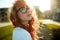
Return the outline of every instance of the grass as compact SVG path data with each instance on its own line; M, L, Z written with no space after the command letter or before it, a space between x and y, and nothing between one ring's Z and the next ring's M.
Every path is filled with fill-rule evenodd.
M7 25L9 26L0 27L0 40L12 40L12 32L14 28L14 26L12 25Z
M60 27L60 26L53 24L46 24L50 30L57 29L59 29Z
M14 28L14 26L12 25L6 25L8 26L0 27L0 40L12 40L12 32ZM60 26L52 24L46 24L49 28L51 30L55 29L59 29L59 30L54 30L56 31L52 34L57 35L58 33L58 36L60 32Z
M46 24L53 33L53 35L56 39L56 37L60 39L60 26L52 24Z

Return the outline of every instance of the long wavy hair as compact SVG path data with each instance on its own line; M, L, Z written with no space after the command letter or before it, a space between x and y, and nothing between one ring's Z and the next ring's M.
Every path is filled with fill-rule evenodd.
M31 20L29 21L27 26L23 25L21 21L21 19L19 19L18 15L17 17L17 13L16 10L21 6L26 6L27 5L25 1L26 0L20 0L19 2L19 0L15 2L12 8L10 8L10 10L9 14L10 12L9 16L10 20L15 27L20 27L28 31L30 34L32 38L32 40L38 40L38 38L37 33L36 33L39 27L38 26L38 19L35 12L35 9L33 7L33 15ZM28 25L29 25L29 26L28 27Z

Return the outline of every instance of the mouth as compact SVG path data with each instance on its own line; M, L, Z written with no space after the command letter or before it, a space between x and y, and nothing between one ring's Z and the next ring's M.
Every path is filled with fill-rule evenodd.
M31 14L27 15L30 16L31 16Z

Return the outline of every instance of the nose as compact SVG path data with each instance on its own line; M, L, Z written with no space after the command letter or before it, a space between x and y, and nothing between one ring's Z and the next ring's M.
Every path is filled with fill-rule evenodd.
M33 14L32 13L31 9L30 11L29 9L27 13L29 14L27 15L29 15Z

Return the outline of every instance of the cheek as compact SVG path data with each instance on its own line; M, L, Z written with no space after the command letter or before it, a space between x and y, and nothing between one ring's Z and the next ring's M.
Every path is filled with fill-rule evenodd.
M18 15L19 19L23 20L27 17L24 15L19 13Z

